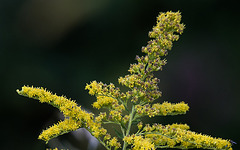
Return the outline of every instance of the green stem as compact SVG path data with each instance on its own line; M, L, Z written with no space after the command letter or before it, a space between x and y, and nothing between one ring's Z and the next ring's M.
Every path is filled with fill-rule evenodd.
M102 140L98 138L98 140L107 150L111 150L112 149L108 147Z
M103 122L103 124L119 124L117 122L109 121L105 121L107 122Z
M125 136L125 132L124 128L120 125L123 136L124 137Z
M133 104L132 109L130 115L129 123L128 124L128 128L127 128L125 136L128 136L130 134L130 130L131 128L132 122L134 119L133 120L135 111L135 107ZM124 140L123 150L126 150L127 146L127 144Z

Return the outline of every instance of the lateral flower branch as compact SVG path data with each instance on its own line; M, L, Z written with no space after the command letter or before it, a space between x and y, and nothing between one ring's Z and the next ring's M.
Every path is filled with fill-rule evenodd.
M58 96L50 92L43 88L39 88L27 86L23 86L21 90L17 90L18 94L24 96L38 100L42 103L47 103L59 109L65 117L65 120L61 121L45 130L44 129L38 138L47 142L53 138L66 133L82 128L86 128L107 150L117 149L128 150L126 149L139 150L154 150L160 148L173 148L184 149L197 148L221 150L232 150L232 145L230 141L219 138L214 138L207 135L200 134L189 130L189 126L185 124L178 124L164 125L157 123L151 125L142 123L141 118L145 116L152 117L158 116L177 115L185 114L189 110L189 106L185 102L180 102L175 104L165 101L158 103L155 102L156 99L160 98L162 94L159 90L158 84L160 80L154 76L153 72L161 70L163 66L167 63L165 57L172 48L173 42L179 40L179 34L182 34L185 27L181 22L181 16L180 12L171 12L161 13L157 18L157 22L148 36L152 38L145 47L142 47L142 51L145 55L136 57L137 62L130 65L129 74L123 77L118 77L118 82L129 89L128 91L122 91L112 83L108 85L101 82L93 81L86 85L85 89L89 91L89 94L96 97L96 101L92 104L93 108L105 110L96 115L85 111L78 106L74 100L70 100L63 96ZM104 127L104 124L117 124L120 131L116 131L117 137L112 137ZM132 133L132 127L138 128L137 133Z

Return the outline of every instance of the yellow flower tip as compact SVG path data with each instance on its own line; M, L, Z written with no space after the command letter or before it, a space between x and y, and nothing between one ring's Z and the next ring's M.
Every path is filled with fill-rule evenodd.
M45 89L41 87L42 88L31 87L27 86L23 86L21 91L19 90L17 90L18 94L31 98L37 99L42 103L48 103L53 106L58 108L62 113L63 111L64 116L75 118L76 120L80 120L86 117L87 116L86 113L80 108L82 107L77 106L76 102L74 100L68 99L64 96L58 96L55 94L53 94ZM81 115L84 114L85 114L85 115Z
M122 105L117 105L118 104L118 101L114 98L106 96L97 96L97 101L92 104L93 107L99 109L104 106L108 106L112 107L116 106L113 104L116 104L118 108L119 107L122 107L120 106Z
M124 125L125 124L129 121L130 117L129 115L125 115L122 120L123 120Z
M177 124L175 123L171 125L170 126L171 129L178 128L185 130L189 130L191 128L186 124Z
M48 148L45 150L58 150L58 148L50 149L52 148ZM61 150L62 150L62 149L61 148Z
M138 123L137 126L139 130L141 130L143 126L143 125L142 121Z
M65 119L64 121L60 121L56 124L52 125L52 126L45 130L43 130L43 132L39 135L38 139L46 141L46 143L53 138L54 138L65 133L69 133L67 132L78 130L76 129L80 128L79 122L78 124L75 120L68 118L70 119Z
M111 137L111 135L107 133L104 137L104 140L109 140Z
M202 148L206 149L211 148L220 149L224 149L228 150L231 149L231 144L229 141L221 139L222 138L215 138L205 135L196 133L188 130L190 128L186 125L180 124L176 124L168 125L164 126L159 124L154 124L152 127L148 125L147 124L145 128L144 126L144 131L148 133L150 133L145 135L145 137L152 139L155 144L158 145L166 146L171 148L175 148L176 145L184 149L193 148ZM154 131L154 133L150 132Z
M133 149L140 150L155 150L155 146L154 145L149 138L143 138L142 136L138 136L132 135L133 136L125 137L124 140L128 143L129 143L133 145Z
M116 137L114 137L109 141L108 145L109 143L109 146L117 148L120 148L121 146L121 145L118 141Z
M21 95L31 98L39 99L41 101L39 102L44 102L44 100L49 101L45 99L40 99L42 98L49 95L50 94L51 94L50 92L46 91L47 90L42 88L41 86L41 88L30 86L32 87L27 86L23 86L20 92L20 90L17 90L18 94Z

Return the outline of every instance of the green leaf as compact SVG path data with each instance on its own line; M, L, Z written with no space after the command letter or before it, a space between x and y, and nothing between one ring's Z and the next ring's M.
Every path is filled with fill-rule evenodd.
M142 120L138 119L133 121L132 120L132 125L136 125Z
M123 134L118 131L118 130L114 128L114 130L117 135L120 139L123 139Z
M123 122L120 123L122 127L126 130L127 130L127 129Z

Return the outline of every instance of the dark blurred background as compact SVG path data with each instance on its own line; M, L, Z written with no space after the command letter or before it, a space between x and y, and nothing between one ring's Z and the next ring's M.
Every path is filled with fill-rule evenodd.
M236 1L230 0L226 1L220 0L198 0L192 1L188 0L144 0L123 0L119 1L99 0L0 0L0 49L1 109L1 139L0 148L6 150L40 150L50 147L54 147L87 150L87 142L97 142L93 140L87 140L80 137L90 137L84 130L76 135L67 134L51 141L47 144L37 139L41 131L53 123L57 122L61 117L56 109L46 104L42 104L35 100L19 96L15 91L25 85L45 87L58 95L64 95L75 100L88 111L94 111L90 105L95 99L84 90L86 83L95 80L109 84L111 82L117 84L117 77L126 75L130 63L134 63L136 54L141 55L141 47L146 45L148 39L148 33L156 21L156 17L160 11L182 11L182 21L186 24L186 28L179 41L174 43L174 47L167 58L168 63L161 72L155 73L161 80L160 86L163 96L160 100L174 102L185 101L190 105L190 111L184 116L156 117L150 122L160 122L164 124L175 122L189 124L192 130L217 137L231 139L239 144L232 147L239 150L240 101L239 97L240 53L239 37L240 33L239 22L240 18L239 8ZM94 149L92 146L89 150Z

